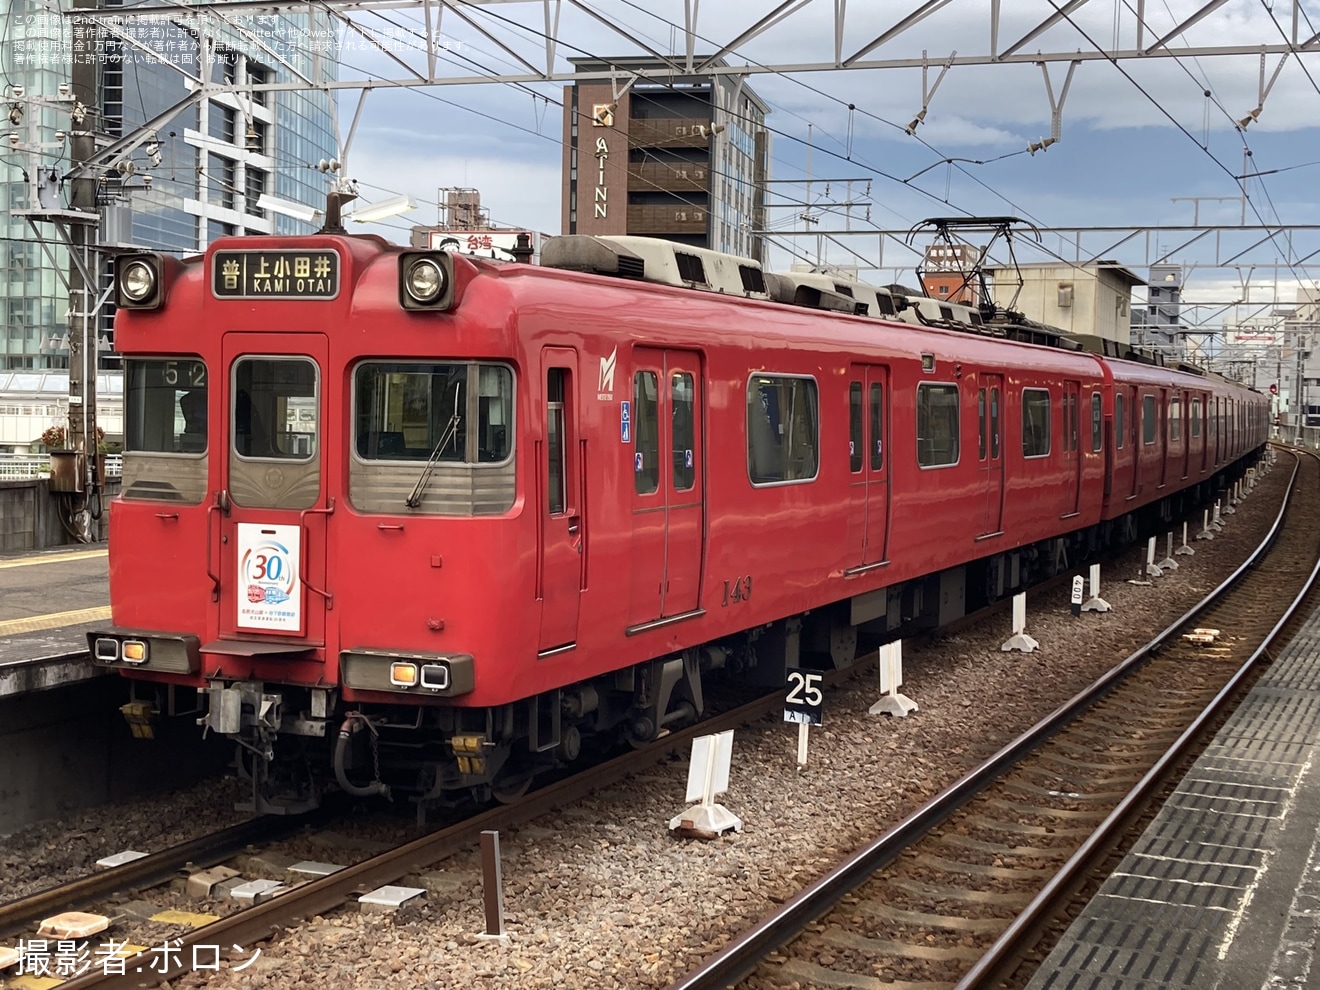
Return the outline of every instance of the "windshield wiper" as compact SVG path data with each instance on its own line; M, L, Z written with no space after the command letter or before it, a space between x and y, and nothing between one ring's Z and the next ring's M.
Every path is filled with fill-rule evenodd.
M424 491L443 453L455 438L462 421L460 400L462 383L457 382L454 391L454 411L439 440L432 451L425 466L405 504L410 508L417 508L421 504Z

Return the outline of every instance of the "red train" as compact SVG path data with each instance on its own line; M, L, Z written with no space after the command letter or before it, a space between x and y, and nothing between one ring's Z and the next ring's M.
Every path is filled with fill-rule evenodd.
M127 360L123 493L111 504L111 626L88 635L94 660L122 671L163 712L195 707L209 731L232 737L252 782L254 811L310 808L330 781L354 795L406 791L424 805L466 792L508 798L538 771L575 759L589 736L645 741L701 713L708 672L725 667L757 683L782 684L786 665L852 663L860 635L881 638L950 620L1207 499L1267 440L1267 399L1230 381L1171 369L927 324L916 306L880 321L855 287L763 273L755 263L656 240L567 237L547 242L540 267L400 249L376 238L326 233L307 237L222 239L199 258L129 255L116 265L117 341Z

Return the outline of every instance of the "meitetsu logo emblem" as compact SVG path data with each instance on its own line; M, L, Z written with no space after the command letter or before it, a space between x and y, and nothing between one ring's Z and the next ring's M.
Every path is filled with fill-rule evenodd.
M600 368L598 386L598 400L613 400L613 395L617 353L617 344L609 356L600 358Z

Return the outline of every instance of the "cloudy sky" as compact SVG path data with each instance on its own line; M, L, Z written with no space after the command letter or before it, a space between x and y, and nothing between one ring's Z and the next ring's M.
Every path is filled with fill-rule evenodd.
M1060 141L1034 157L1025 148L1051 134L1051 109L1040 65L954 66L943 79L914 138L902 130L922 106L921 68L753 75L748 82L772 108L772 178L798 182L776 184L773 263L785 264L795 256L884 268L911 280L911 257L872 234L838 241L794 236L808 193L820 228L904 229L930 216L1014 215L1043 226L1166 225L1206 222L1317 224L1316 180L1320 177L1320 56L1288 57L1258 117L1244 132L1233 126L1259 103L1261 56L1187 55L1187 46L1279 44L1292 31L1293 6L1281 0L1229 0L1168 46L1180 57L1080 63L1062 109ZM562 86L534 84L372 90L348 156L348 170L371 199L408 192L420 205L407 221L433 223L438 187L475 186L497 224L560 232ZM467 8L489 37L447 12L439 30L441 75L524 71L510 51L544 66L544 7L525 0ZM600 20L567 3L561 14L556 70L568 70L567 57L637 55L640 47L601 24L607 21L660 52L683 50L684 0L581 0ZM1196 271L1187 296L1210 301L1247 296L1254 306L1235 312L1240 319L1294 298L1298 280L1309 274L1295 264L1320 247L1320 236L1302 232L1292 241L1269 239L1233 261L1246 270ZM931 85L948 55L979 56L989 51L989 2L952 0L928 18L865 56L869 59L929 59ZM731 64L783 65L830 61L834 52L833 0L811 0L762 36L738 46L726 57ZM1023 52L1084 52L1136 46L1136 0L1093 0L1024 46ZM708 2L699 7L697 53L711 53L736 38L761 15L788 5L774 0ZM841 52L851 55L921 5L854 1L848 8ZM411 32L425 30L419 13L392 10L385 17L354 15L403 60L424 66ZM343 79L399 78L407 74L387 55L346 34ZM1050 0L1002 0L1001 48L1015 41L1057 9ZM1145 0L1146 46L1200 9L1203 0ZM1206 236L1172 258L1188 264L1228 259L1264 235ZM1019 260L1042 261L1079 251L1047 236L1044 250L1019 242ZM1306 2L1296 11L1300 39L1320 32L1320 2ZM1107 254L1138 267L1148 258L1144 236ZM357 91L340 93L341 128L346 137L357 104ZM1063 89L1068 63L1048 65L1056 100ZM1193 236L1165 232L1150 242L1167 251ZM1079 250L1099 251L1119 238L1093 234ZM379 230L395 240L405 239L408 222L400 220ZM849 198L857 204L851 212L827 206ZM1281 57L1265 58L1267 82Z

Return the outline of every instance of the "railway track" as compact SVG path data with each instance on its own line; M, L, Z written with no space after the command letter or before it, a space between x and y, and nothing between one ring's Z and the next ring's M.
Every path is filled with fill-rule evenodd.
M97 968L59 984L61 989L150 987L191 971L191 946L251 946L307 918L341 907L359 893L397 881L472 847L484 829L504 830L529 821L561 805L570 804L652 766L676 753L686 754L695 736L741 726L782 709L782 696L776 692L664 737L645 749L628 752L600 766L529 793L516 804L497 807L364 860L321 879L307 882L251 907L238 910L211 923L182 933L169 944L180 951L175 964L160 964L165 956L148 959L146 954L126 960L125 974L113 974ZM43 907L71 906L87 902L83 895L102 896L112 890L122 890L109 875L100 874L0 907L0 927L14 928L42 915ZM163 860L153 868L141 869L142 883L162 876ZM120 924L110 931L117 941L128 934ZM845 671L831 674L826 681L852 675Z
M527 800L516 807L500 808L352 866L323 880L314 881L250 909L237 911L210 925L182 935L177 944L183 951L180 964L175 970L150 969L134 974L132 961L124 977L93 973L64 984L70 987L95 986L148 986L186 971L187 947L238 944L251 945L306 918L341 905L363 890L398 880L471 847L481 829L506 829L536 817L553 806L572 803L596 789L607 786L676 752L685 755L692 736L739 726L782 708L782 696L776 693L662 740L656 748L639 753L630 753L593 772L587 781L569 780L529 795ZM66 892L52 895L71 906L81 899ZM158 865L154 875L160 877L165 868ZM192 861L200 864L202 856L190 857ZM0 906L0 924L4 918L4 906ZM103 883L111 878L98 874ZM853 676L855 669L841 675Z
M1320 460L1304 454L1294 464L1288 499L1273 528L1252 557L1204 600L1105 676L884 835L869 844L676 983L669 990L701 990L735 984L755 989L791 986L975 988L995 986L1012 974L1052 919L1067 913L1069 898L1130 832L1174 770L1194 757L1193 748L1255 677L1256 662L1287 633L1288 618L1320 598L1313 585L1320 558ZM1217 629L1219 634L1183 638L1191 629Z

